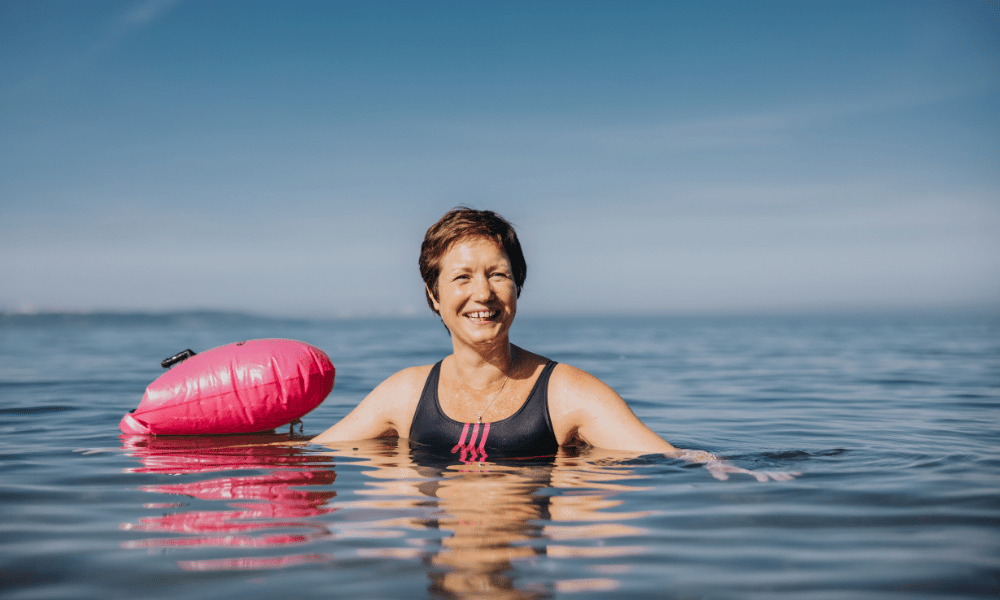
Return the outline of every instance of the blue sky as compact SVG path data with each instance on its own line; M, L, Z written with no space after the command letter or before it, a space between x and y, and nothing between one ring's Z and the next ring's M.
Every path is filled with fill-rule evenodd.
M530 266L520 313L727 313L1000 308L1000 10L995 2L670 2L565 1L397 2L94 1L0 2L0 310L225 308L288 316L427 315L415 261L424 230L457 203L496 210L517 224Z

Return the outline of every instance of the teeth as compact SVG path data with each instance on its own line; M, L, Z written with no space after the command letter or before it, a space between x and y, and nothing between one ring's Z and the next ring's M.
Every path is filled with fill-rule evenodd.
M496 315L496 311L480 311L478 312L468 313L467 316L474 319L486 319L491 318Z

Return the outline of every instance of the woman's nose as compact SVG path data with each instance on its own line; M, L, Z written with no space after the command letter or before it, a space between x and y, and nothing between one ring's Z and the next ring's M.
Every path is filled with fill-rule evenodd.
M487 277L477 277L475 280L475 286L473 292L473 298L476 300L487 300L491 298L493 294L493 290Z

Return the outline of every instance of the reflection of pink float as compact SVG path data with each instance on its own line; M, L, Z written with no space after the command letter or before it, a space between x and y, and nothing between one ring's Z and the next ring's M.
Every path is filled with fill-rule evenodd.
M144 466L126 470L135 473L155 473L181 475L223 471L265 469L267 473L141 486L144 491L225 503L224 510L212 509L210 504L195 510L183 510L147 517L121 525L122 530L182 535L129 540L122 543L123 549L214 546L232 546L262 548L302 544L332 535L324 524L313 519L337 509L327 504L337 493L330 487L337 477L330 457L303 452L303 448L278 444L289 440L288 436L267 434L230 436L174 436L160 437L144 435L122 436L124 450L141 461ZM182 507L187 503L163 503L160 508Z
M178 494L206 500L220 500L239 499L245 502L227 502L227 506L240 510L206 510L182 512L142 518L136 523L123 524L121 529L133 531L182 533L188 536L183 538L156 538L127 542L124 547L225 546L252 546L261 547L303 543L330 535L324 525L307 519L329 513L337 509L323 507L336 493L331 490L308 491L295 488L299 486L328 486L336 479L335 471L328 469L317 469L311 471L291 470L246 477L229 477L183 484L146 486L145 491L169 494ZM311 533L284 533L259 536L246 535L288 528L308 529Z
M335 370L327 355L316 347L298 341L281 339L259 339L221 346L186 359L149 385L137 409L125 415L120 423L120 429L127 434L184 435L246 433L270 430L299 419L320 404L333 388Z
M300 447L284 445L291 440L290 436L271 433L253 435L221 436L171 436L121 435L122 449L141 461L142 465L125 469L128 473L158 473L174 475L252 469L295 468L312 465L332 463L332 459L304 453Z

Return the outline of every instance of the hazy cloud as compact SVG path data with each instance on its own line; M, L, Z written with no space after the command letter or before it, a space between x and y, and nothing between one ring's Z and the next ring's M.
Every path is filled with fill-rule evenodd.
M180 3L182 0L146 0L132 7L121 16L120 21L123 25L134 27L141 27L147 25L165 11Z

